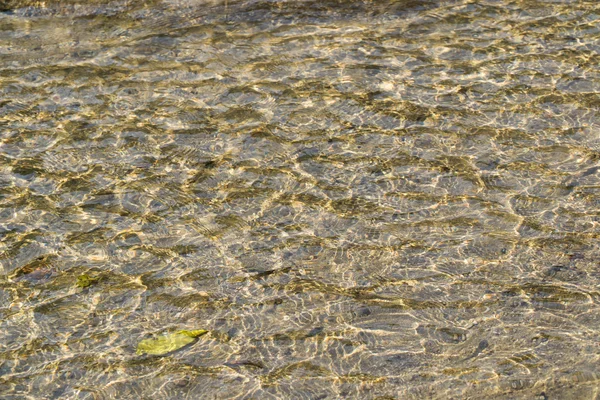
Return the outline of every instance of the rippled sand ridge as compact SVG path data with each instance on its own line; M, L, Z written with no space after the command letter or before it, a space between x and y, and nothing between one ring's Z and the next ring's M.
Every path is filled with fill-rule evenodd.
M0 399L596 399L600 394L600 52L600 2L572 0L385 0L211 1L189 0L0 1Z

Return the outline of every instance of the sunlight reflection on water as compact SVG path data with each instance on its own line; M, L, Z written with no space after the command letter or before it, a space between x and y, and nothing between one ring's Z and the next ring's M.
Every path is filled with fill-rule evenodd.
M91 1L39 2L7 0L0 13L0 393L6 399L200 398L229 399L441 398L593 398L598 384L598 238L599 138L598 134L600 6L595 2L551 1L229 1ZM154 335L205 328L211 333L163 357L136 355L137 343Z

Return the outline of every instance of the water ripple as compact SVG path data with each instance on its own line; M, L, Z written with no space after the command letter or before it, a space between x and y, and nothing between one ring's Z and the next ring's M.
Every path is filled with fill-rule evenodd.
M0 389L1 398L213 398L217 399L454 398L592 398L598 385L599 294L597 189L600 185L598 122L598 6L594 2L485 0L476 3L459 0L320 1L78 0L61 1L9 0L0 3ZM200 327L211 332L196 343L163 357L135 355L136 343L151 335ZM79 275L93 277L91 287L77 287Z

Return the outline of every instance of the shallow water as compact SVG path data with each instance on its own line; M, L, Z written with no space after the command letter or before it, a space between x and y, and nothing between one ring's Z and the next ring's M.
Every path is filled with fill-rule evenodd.
M0 391L2 399L432 399L592 399L599 395L600 302L600 122L600 5L595 1L288 1L202 2L193 0L24 2L5 0L0 20ZM210 334L167 356L135 355L140 340L181 330L208 329Z

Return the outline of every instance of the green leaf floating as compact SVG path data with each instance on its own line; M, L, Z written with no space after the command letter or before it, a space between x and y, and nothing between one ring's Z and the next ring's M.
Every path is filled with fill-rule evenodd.
M77 277L77 286L83 288L89 287L90 286L95 283L98 279L99 278L91 278L88 274L84 274Z
M179 349L195 341L199 337L207 333L207 330L182 330L152 339L145 339L138 343L136 354L140 355L145 353L152 355L163 355Z

